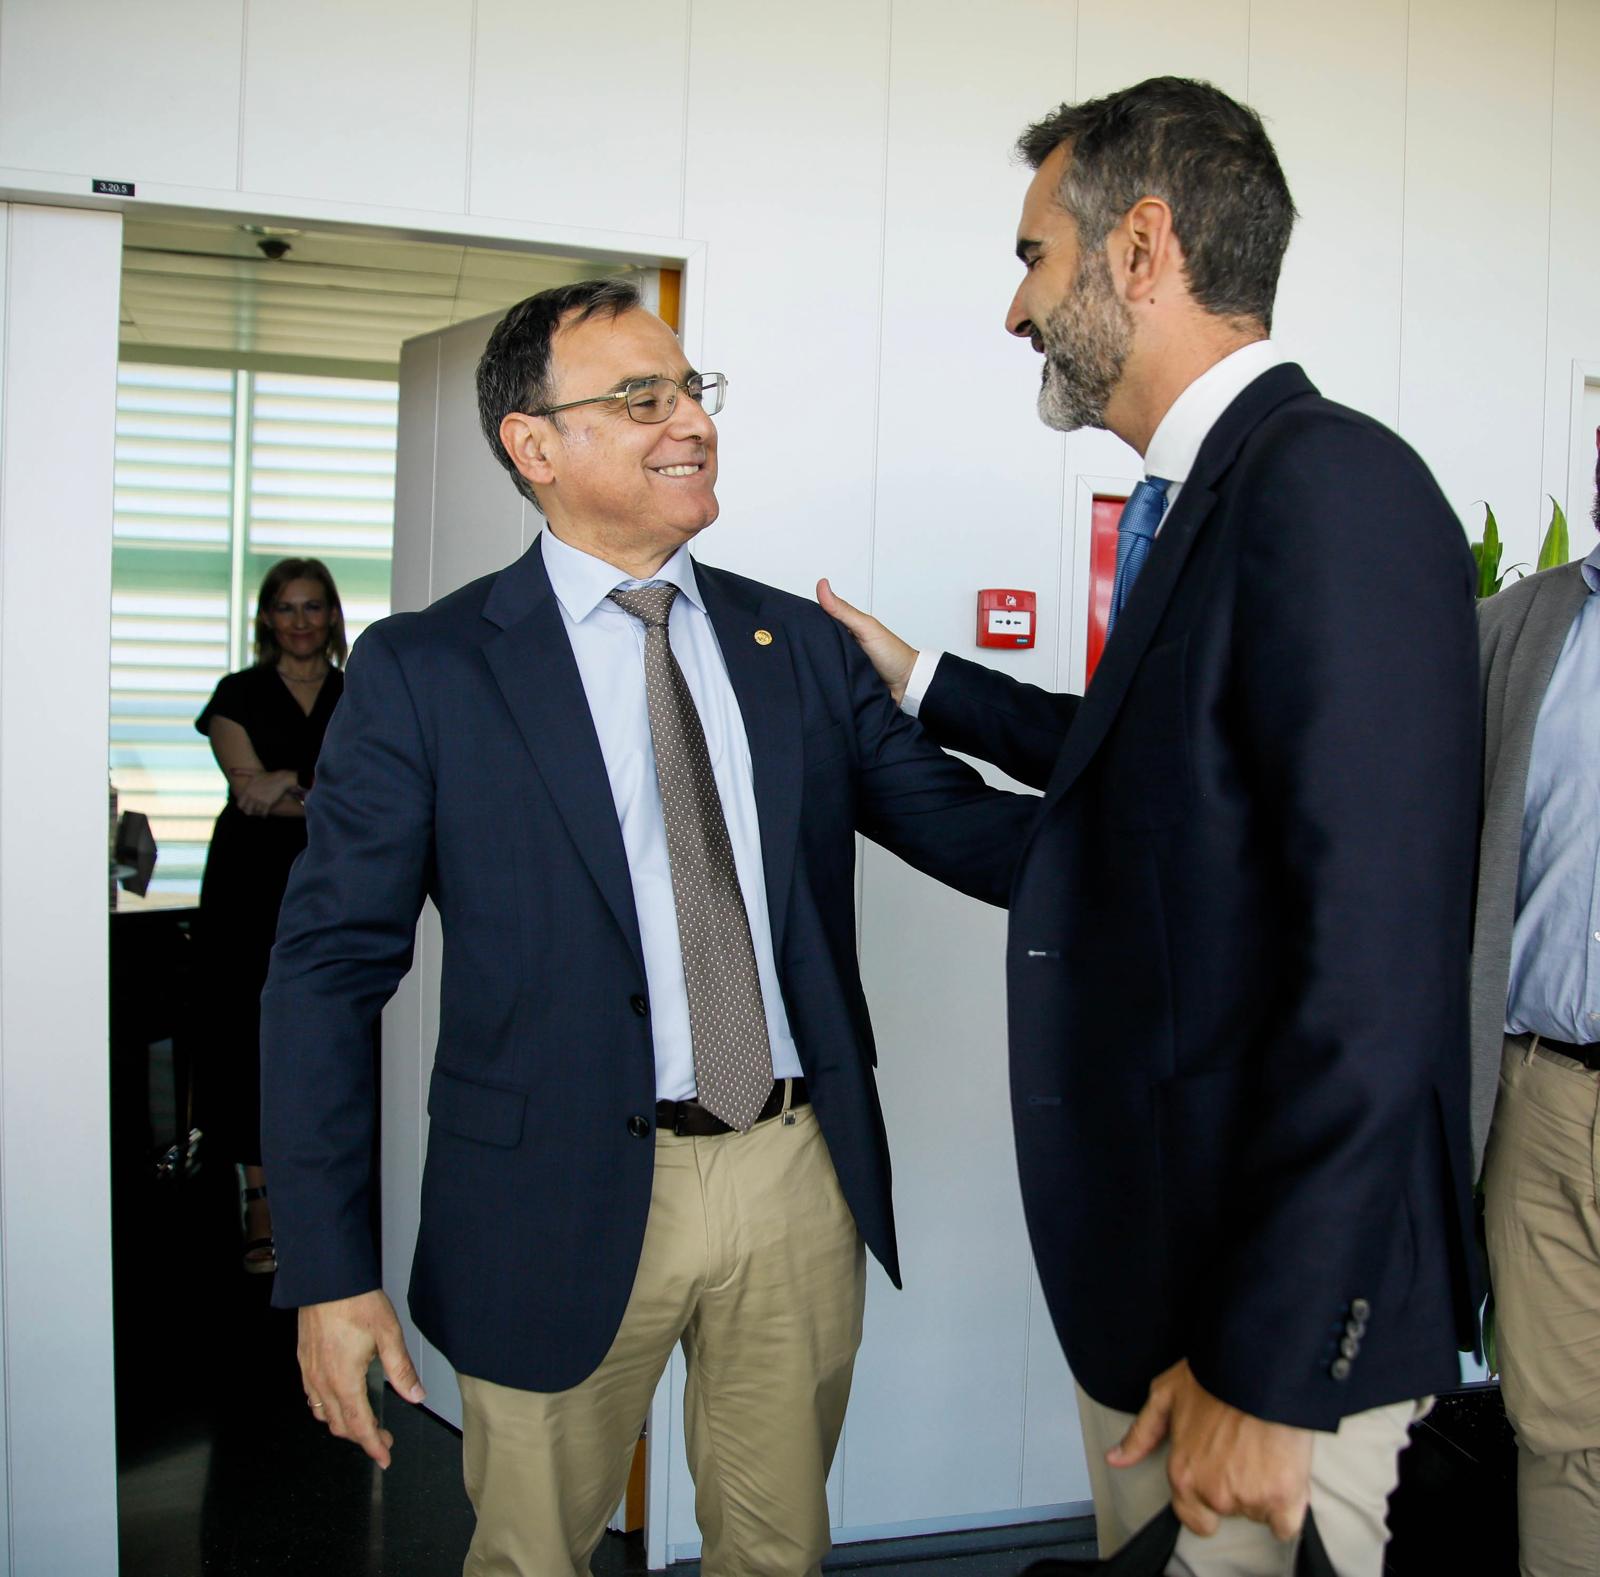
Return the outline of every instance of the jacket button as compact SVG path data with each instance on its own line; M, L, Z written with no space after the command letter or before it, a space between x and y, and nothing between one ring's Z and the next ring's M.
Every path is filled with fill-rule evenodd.
M1370 1303L1364 1298L1359 1298L1352 1299L1349 1309L1351 1318L1360 1322L1365 1322L1370 1317L1371 1309Z
M1331 1377L1336 1381L1342 1382L1348 1379L1352 1366L1350 1360L1342 1356L1332 1362L1329 1371Z
M648 1010L647 1002L644 996L639 994L635 994L629 997L629 1004L635 1014L641 1017L647 1016Z
M1360 1345L1359 1340L1354 1336L1348 1335L1340 1340L1339 1351L1345 1359L1353 1360L1358 1354Z
M633 1137L642 1139L651 1132L651 1124L645 1117L636 1114L629 1117L627 1124L627 1130Z

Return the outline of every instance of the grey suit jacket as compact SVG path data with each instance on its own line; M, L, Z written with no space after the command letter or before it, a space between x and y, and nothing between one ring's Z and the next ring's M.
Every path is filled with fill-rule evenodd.
M1480 844L1471 987L1472 1088L1471 1111L1475 1169L1480 1169L1497 1091L1505 1021L1526 786L1533 736L1540 706L1569 629L1588 592L1578 561L1525 578L1477 606L1485 732L1483 825Z

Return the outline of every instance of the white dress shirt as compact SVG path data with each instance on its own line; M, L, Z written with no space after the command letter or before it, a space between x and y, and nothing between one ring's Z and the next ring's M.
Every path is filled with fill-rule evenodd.
M1187 386L1168 409L1152 437L1144 459L1144 477L1168 480L1162 519L1173 509L1206 437L1222 414L1246 387L1271 368L1288 360L1269 339L1251 342L1218 361ZM943 653L937 650L920 651L900 705L909 715L916 716Z
M649 582L636 581L604 561L566 544L546 528L541 537L543 557L575 657L604 760L628 861L648 985L658 1099L685 1100L696 1093L689 1013L665 831L648 718L643 658L646 627L607 598L611 590L667 582L680 588L668 621L669 642L698 710L726 823L750 928L766 1015L775 1078L800 1077L802 1071L782 999L772 944L750 756L742 719L715 633L706 614L687 547L680 549Z

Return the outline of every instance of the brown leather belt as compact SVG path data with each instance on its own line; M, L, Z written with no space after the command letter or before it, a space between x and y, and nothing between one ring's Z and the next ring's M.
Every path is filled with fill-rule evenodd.
M1538 1035L1537 1040L1539 1047L1551 1050L1560 1055L1579 1062L1592 1071L1600 1071L1600 1042L1576 1044Z
M660 1100L656 1106L656 1120L659 1130L679 1136L710 1137L735 1131L731 1126L707 1110L695 1099L681 1101ZM804 1077L790 1080L775 1079L772 1090L755 1120L760 1123L776 1116L784 1109L785 1086L789 1089L789 1106L793 1108L809 1104L809 1096Z

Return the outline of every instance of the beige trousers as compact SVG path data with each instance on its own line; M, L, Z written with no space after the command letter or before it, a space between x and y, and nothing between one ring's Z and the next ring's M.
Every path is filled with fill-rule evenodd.
M1398 1479L1398 1456L1408 1443L1409 1424L1426 1412L1430 1400L1389 1405L1344 1418L1336 1433L1317 1433L1312 1449L1311 1503L1319 1532L1338 1577L1381 1577L1387 1535L1386 1503ZM1080 1418L1090 1476L1101 1558L1109 1557L1171 1501L1165 1444L1133 1468L1112 1469L1104 1454L1124 1436L1135 1415L1102 1406L1077 1387ZM1167 1577L1291 1577L1299 1540L1280 1542L1265 1524L1230 1516L1215 1535L1204 1538L1184 1529Z
M1600 1572L1600 1199L1600 1075L1539 1044L1536 1037L1507 1038L1484 1172L1486 1223L1503 1397L1518 1440L1518 1503L1521 1570L1530 1577L1562 1577Z
M659 1377L679 1341L686 1357L685 1434L703 1543L704 1577L812 1577L831 1544L825 1482L841 1430L862 1326L865 1286L864 1250L812 1110L804 1105L739 1134L700 1139L657 1133L652 1202L635 1283L618 1334L600 1367L578 1386L552 1394L512 1389L462 1374L465 1478L478 1521L463 1577L587 1577L590 1557L624 1491L632 1453Z

